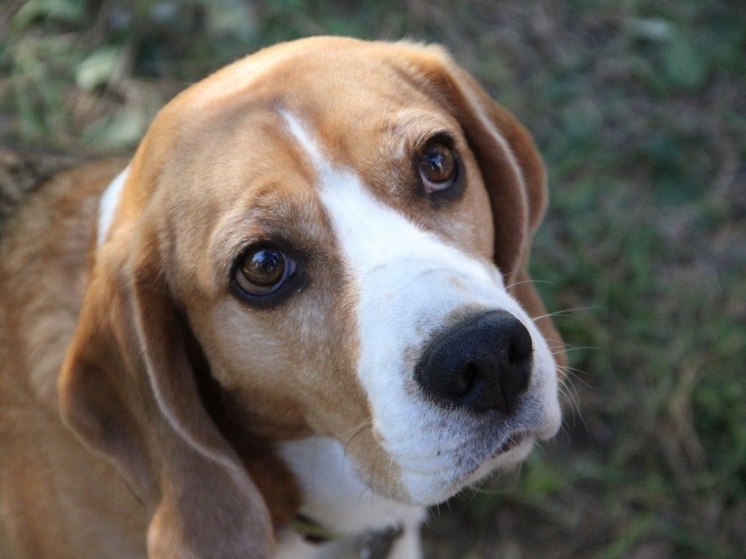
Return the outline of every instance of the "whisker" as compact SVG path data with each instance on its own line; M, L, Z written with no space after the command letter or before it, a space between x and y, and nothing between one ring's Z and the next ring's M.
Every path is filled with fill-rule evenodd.
M441 518L441 504L437 504L429 507L428 512L423 523L424 526L429 528L432 522Z
M563 380L559 386L559 394L569 405L572 412L573 419L582 418L582 414L579 403L579 397L577 392L573 385Z
M573 383L578 382L588 389L592 389L591 385L578 376L577 373L571 372L565 372L565 378L559 379L560 386L558 388L562 389L564 388L573 390L573 391L577 397L577 391ZM574 381L572 383L569 381Z
M582 378L587 375L587 372L583 370L569 366L558 366L559 371L565 375L565 379L560 379L560 382L567 382L571 379L578 382L582 383L585 387L590 388L590 385Z
M583 370L569 366L562 366L558 367L566 376L581 383L588 388L591 388L590 384L587 383L582 377L583 375L587 375L587 372Z
M601 350L602 348L595 346L569 346L564 348L564 350L558 350L560 351L551 352L552 356L557 355L563 353L568 353L572 351L589 350Z
M583 416L582 410L580 406L580 398L577 390L571 380L576 380L582 383L587 387L589 387L588 383L583 380L580 375L585 374L583 371L569 367L561 367L560 370L565 373L565 378L560 378L558 384L558 391L563 400L567 402L572 413L572 417L574 421L580 420L584 428L588 431L588 426ZM566 434L569 436L569 432Z
M550 285L554 283L546 280L540 280L529 279L525 280L519 281L506 286L506 289L509 290L517 286L525 284L546 284Z
M389 462L387 476L387 486L389 494L393 494L392 490L394 481L393 480L392 472L395 466L394 456L389 455Z
M489 487L485 485L484 486L477 484L470 488L474 494L485 495L493 497L502 495L505 492L495 487Z
M560 436L565 442L572 441L570 430L568 425L564 421L555 440L558 440ZM581 415L581 421L586 429L588 428Z
M349 438L348 437L343 446L345 455L347 454L348 448L350 444L354 441L354 439L369 429L373 430L372 429L373 425L371 416L365 420L359 425L353 429Z
M577 313L585 311L592 311L604 310L604 307L598 306L583 306L579 307L575 307L556 311L542 315L532 317L533 321L539 320L544 318L557 317L563 317L571 315L573 313Z

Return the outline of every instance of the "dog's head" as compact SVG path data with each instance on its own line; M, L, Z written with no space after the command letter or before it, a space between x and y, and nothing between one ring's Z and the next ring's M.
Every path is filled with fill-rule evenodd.
M148 541L153 556L172 555L175 548L199 556L216 553L208 532L218 530L221 547L261 554L271 540L269 515L262 494L274 490L262 478L280 475L281 465L267 462L272 441L316 434L334 437L343 444L362 477L378 493L412 503L436 504L501 465L523 460L536 440L552 437L560 424L556 376L563 346L526 272L531 238L546 204L544 167L527 131L438 48L326 38L279 45L234 64L182 93L158 115L120 182L123 190L104 212L93 269L76 334L59 381L64 418L91 447L111 458L154 514Z

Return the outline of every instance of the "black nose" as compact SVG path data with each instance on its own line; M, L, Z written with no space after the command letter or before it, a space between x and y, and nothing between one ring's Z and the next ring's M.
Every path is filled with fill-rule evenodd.
M506 311L491 311L463 320L432 339L415 367L415 379L428 395L442 403L453 406L470 408L477 412L495 409L510 413L514 410L520 395L526 390L530 379L532 359L532 341L528 330L516 317Z

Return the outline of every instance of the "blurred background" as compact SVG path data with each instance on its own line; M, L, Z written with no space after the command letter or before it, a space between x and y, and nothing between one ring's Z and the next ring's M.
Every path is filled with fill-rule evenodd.
M264 45L308 35L337 34L386 39L409 38L441 43L532 131L548 165L552 200L548 217L539 234L532 263L533 274L570 347L572 371L564 389L565 425L559 437L535 453L519 474L505 475L432 511L425 533L427 558L746 558L746 3L741 0L512 0L397 0L342 2L319 0L30 0L1 0L0 5L0 146L86 157L132 151L156 111L178 91L212 71Z

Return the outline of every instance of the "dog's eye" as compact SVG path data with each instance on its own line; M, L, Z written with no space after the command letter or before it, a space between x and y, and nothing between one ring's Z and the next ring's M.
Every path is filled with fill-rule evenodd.
M442 140L435 139L430 141L419 152L417 164L419 173L424 187L427 192L438 192L449 188L455 183L458 177L459 169L458 160L452 148Z
M248 248L240 257L234 272L234 281L241 294L249 298L263 298L274 294L292 277L296 270L296 262L278 248L271 245L261 245Z

